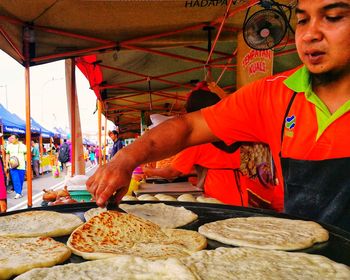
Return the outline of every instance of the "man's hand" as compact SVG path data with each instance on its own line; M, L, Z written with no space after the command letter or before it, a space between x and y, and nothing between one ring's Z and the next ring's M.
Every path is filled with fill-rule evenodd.
M7 204L6 200L0 200L0 213L3 213L7 211Z
M99 168L91 178L86 183L88 191L92 194L98 206L102 207L106 205L107 200L114 194L116 202L119 202L124 195L128 190L132 173L136 167L142 164L163 159L175 154L189 146L209 142L217 141L219 139L213 135L200 111L168 120L147 132L131 144L120 150L109 163Z
M117 156L111 162L98 168L94 175L90 177L86 183L87 189L92 195L96 200L97 205L101 207L105 207L109 198L115 193L115 201L117 204L126 193L127 193L132 173L133 170L128 170Z

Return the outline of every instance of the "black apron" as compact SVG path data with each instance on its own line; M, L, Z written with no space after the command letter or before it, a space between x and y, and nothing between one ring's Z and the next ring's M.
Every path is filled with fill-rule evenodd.
M284 209L287 214L303 217L329 224L337 226L350 232L350 158L341 158L322 160L299 160L288 158L284 158L281 151L280 154L282 170L284 181ZM292 104L297 93L294 93L288 105L282 126L281 137L281 150L283 141L285 122Z

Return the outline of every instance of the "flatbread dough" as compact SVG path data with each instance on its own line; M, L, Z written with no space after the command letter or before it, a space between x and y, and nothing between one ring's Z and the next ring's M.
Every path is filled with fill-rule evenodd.
M88 260L107 258L124 254L145 257L151 259L163 259L169 257L179 257L188 255L194 251L205 248L207 244L205 238L197 232L193 231L170 229L163 231L158 225L130 214L125 214L115 211L107 211L95 216L74 231L68 240L67 245L74 253Z
M312 246L316 243L327 241L329 237L328 231L316 223L311 221L295 220L270 217L249 217L247 218L232 218L205 224L199 227L198 231L206 237L229 245L242 246L265 249L286 250L295 250L307 248Z
M49 237L16 238L8 237L0 237L0 279L8 279L13 276L23 273L33 268L54 266L55 264L62 263L70 257L71 253L70 249L63 244L56 241Z
M175 199L173 196L165 194L156 194L155 196L158 200L163 201L176 201L176 197Z
M271 250L264 250L248 248L225 248L221 247L215 250L205 250L195 253L190 256L180 259L193 273L198 275L202 280L220 280L225 279L248 280L264 280L268 279L279 280L291 280L300 279L305 280L326 279L341 280L350 279L350 269L345 265L337 263L323 256L303 253L277 251Z
M137 201L138 199L134 196L130 195L127 195L123 196L121 200L124 201Z
M83 223L81 219L77 216L73 214L68 214L51 211L28 211L19 213L0 217L0 237L4 236L11 237L28 237L45 236L54 237L68 235L76 228Z
M157 201L159 200L152 195L146 194L144 194L137 197L137 199L141 201Z
M167 205L163 203L158 203L154 204L136 204L132 205L124 204L120 204L119 207L126 212L150 221L158 225L162 228L175 228L183 226L192 222L198 219L198 215L187 209L183 207L179 207Z
M223 204L222 202L214 198L210 197L199 196L195 199L199 202L204 203L210 203Z
M127 280L131 279L146 280L161 279L166 280L179 279L190 280L194 279L213 280L233 279L240 280L264 280L268 279L283 280L301 279L305 280L324 279L343 280L350 279L350 271L347 266L330 260L322 256L303 253L292 253L280 251L272 251L247 248L221 248L214 250L204 250L179 259L170 258L163 260L148 260L144 258L123 255L103 260L92 261L75 264L75 263L49 268L33 269L19 276L15 280L41 280L64 279L89 279L110 280L118 279Z
M41 280L64 279L79 279L118 280L127 280L131 279L140 280L152 280L156 279L171 280L194 280L198 279L191 271L178 260L172 258L164 260L160 260L152 261L138 257L130 256L119 256L110 259L85 262L76 264L74 263L55 267L48 269L34 269L16 278L16 280Z
M93 217L98 215L103 212L107 211L107 208L104 208L98 207L96 208L92 208L85 212L84 215L85 221L87 221L91 219Z
M180 195L177 199L178 201L185 202L197 202L196 198L191 194L184 194Z

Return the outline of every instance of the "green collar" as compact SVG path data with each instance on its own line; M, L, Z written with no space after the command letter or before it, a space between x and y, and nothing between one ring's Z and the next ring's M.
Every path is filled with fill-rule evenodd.
M284 83L287 87L295 92L304 92L306 100L315 105L318 124L317 140L326 129L331 124L340 117L349 111L350 111L350 101L348 101L344 104L332 115L329 111L327 107L319 97L313 92L311 83L310 74L306 67L303 66L286 79Z

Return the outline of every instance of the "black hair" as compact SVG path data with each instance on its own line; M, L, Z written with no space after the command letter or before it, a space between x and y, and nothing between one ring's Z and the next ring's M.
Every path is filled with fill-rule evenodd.
M20 139L19 138L18 134L12 134L12 137L13 135L16 139Z
M219 96L212 92L205 90L202 89L191 92L190 94L185 105L186 112L189 113L196 111L197 111L203 108L208 107L217 103L221 100Z
M120 134L115 130L111 131L112 134L113 132L113 134L118 136Z

